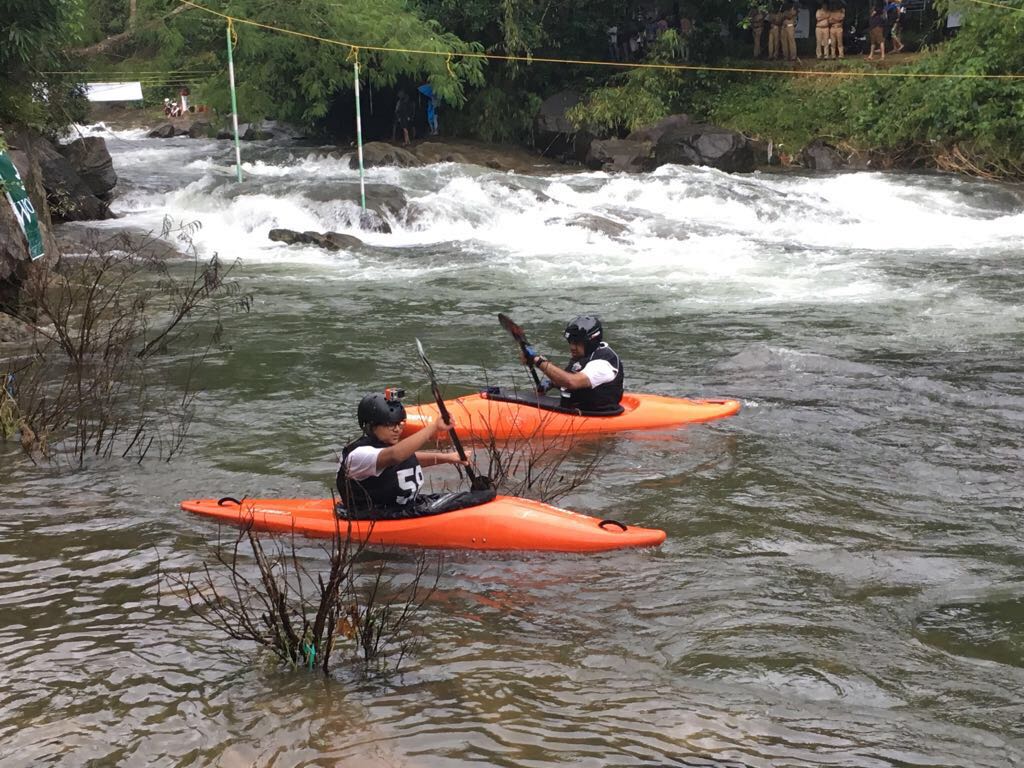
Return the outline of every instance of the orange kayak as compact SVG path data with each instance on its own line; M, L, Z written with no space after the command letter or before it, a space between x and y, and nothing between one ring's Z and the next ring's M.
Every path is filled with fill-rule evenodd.
M612 520L602 520L524 498L497 495L493 501L477 506L434 515L400 520L354 521L338 520L332 499L245 499L240 502L233 499L192 499L180 503L184 510L236 525L251 523L257 531L294 532L314 537L333 537L338 525L342 535L347 535L350 526L352 539L383 545L408 547L489 550L542 550L572 552L590 552L631 547L658 546L667 536L662 530L627 526Z
M445 401L459 435L480 440L585 435L676 427L687 423L704 422L733 415L741 409L741 402L733 399L687 399L648 394L625 394L620 402L623 412L617 415L587 416L551 409L558 399L527 394L512 396L483 392ZM419 431L438 415L436 403L406 407L407 419L403 436Z

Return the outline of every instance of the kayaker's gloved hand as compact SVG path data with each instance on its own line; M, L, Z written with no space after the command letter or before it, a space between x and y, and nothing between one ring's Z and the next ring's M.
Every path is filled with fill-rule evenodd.
M551 380L545 377L546 378L541 379L538 388L538 394L544 394L554 386Z
M532 365L534 360L538 355L536 349L530 345L526 345L521 348L520 358L523 365Z

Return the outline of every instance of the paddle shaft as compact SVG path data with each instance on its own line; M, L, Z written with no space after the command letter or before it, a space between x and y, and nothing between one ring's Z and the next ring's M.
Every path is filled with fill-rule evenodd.
M542 391L541 384L534 363L527 350L528 342L521 327L513 321L506 315L499 313L498 317L501 324L513 337L519 344L522 351L523 355L527 362L527 366L535 383L538 392Z
M463 466L470 481L472 490L480 490L492 487L491 479L476 475L476 474L468 462L467 455L453 425L448 431L453 444L461 460L467 463ZM442 420L450 425L452 424L450 414L444 403L432 366L426 356L421 344L417 338L419 354L429 377L432 391Z

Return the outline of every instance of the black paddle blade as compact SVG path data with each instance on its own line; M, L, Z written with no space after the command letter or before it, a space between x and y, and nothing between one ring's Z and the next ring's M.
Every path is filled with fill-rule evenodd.
M528 344L523 329L505 314L499 312L498 317L499 321L503 328L513 336L516 340L522 344Z
M538 392L543 392L543 390L533 362L528 356L527 350L528 342L525 336L523 329L505 314L499 312L498 317L499 321L503 328L510 333L519 345L526 360L526 365L535 384L535 387Z
M441 416L444 421L451 423L451 417L446 407L432 366L425 353L422 343L418 338L415 339L419 357L429 377L433 394ZM477 475L470 465L460 466L470 480L472 490L488 490L494 487L490 478ZM453 425L449 432L450 438L459 456L463 461L467 461L467 455Z

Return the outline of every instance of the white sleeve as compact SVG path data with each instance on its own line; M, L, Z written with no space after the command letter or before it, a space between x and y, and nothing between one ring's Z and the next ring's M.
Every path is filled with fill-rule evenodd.
M379 475L377 464L378 457L383 449L366 446L360 446L352 451L346 459L346 475L353 480L358 481Z
M603 384L613 381L617 375L618 371L606 360L596 359L590 361L582 370L590 382L591 388L595 388Z

